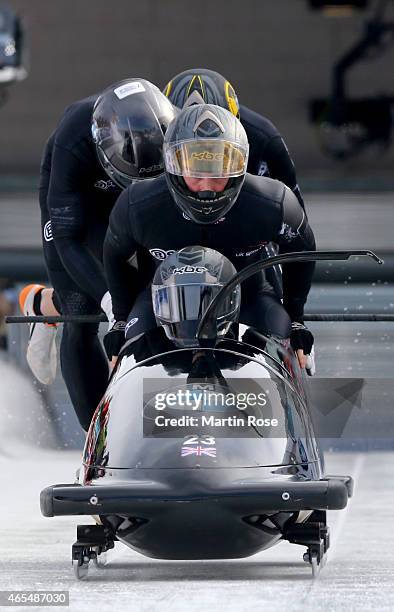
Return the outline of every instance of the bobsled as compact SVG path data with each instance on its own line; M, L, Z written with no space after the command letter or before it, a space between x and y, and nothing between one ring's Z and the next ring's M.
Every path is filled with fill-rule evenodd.
M199 346L179 347L170 342L160 327L124 346L111 376L107 390L94 415L86 440L78 482L50 486L41 491L41 512L47 517L70 515L95 516L96 524L79 524L72 554L75 575L80 579L87 575L90 561L100 564L105 552L119 542L148 557L179 560L244 558L269 548L284 540L304 547L303 558L311 566L314 577L324 564L330 541L326 512L345 508L354 488L351 476L327 475L313 422L306 377L288 341L280 341L239 324L235 333L217 339L217 313L221 302L234 285L268 264L259 262L242 271L215 296L198 324ZM320 258L316 253L275 256L275 263ZM341 259L325 252L325 259Z

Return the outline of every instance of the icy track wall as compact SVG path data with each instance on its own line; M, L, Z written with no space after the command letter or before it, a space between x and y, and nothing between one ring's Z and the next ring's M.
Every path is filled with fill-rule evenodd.
M0 355L0 455L13 455L19 447L26 445L45 448L53 448L56 444L52 426L43 403L30 378L13 364L7 361Z

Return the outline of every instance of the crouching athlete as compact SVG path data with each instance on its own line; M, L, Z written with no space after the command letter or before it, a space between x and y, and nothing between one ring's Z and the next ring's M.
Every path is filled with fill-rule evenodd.
M216 105L194 105L183 110L166 131L164 149L165 175L145 184L134 184L121 194L112 212L104 245L104 264L116 322L103 340L109 358L117 355L126 335L127 339L137 338L155 325L149 287L139 291L141 284L138 270L131 268L126 262L138 252L149 253L156 266L173 252L196 244L214 249L226 256L238 270L262 258L264 246L271 241L278 245L280 253L315 250L315 241L304 210L291 190L279 181L246 173L249 146L245 131L238 119L228 111ZM303 324L304 307L311 284L315 264L308 262L283 265L284 300L283 305L262 272L243 283L240 322L252 327L261 332L283 338L291 337L302 368L313 343L313 337Z
M25 287L19 299L24 314L49 315L60 313L67 315L98 314L103 309L108 318L112 319L112 308L102 263L103 244L111 210L122 190L132 182L155 177L163 172L162 152L164 133L176 113L172 105L156 86L143 79L128 79L110 86L99 96L95 95L72 104L65 112L58 126L46 145L42 161L39 194L42 222L43 249L49 278L54 290L37 285ZM98 324L64 323L60 350L61 370L72 402L82 427L87 430L92 415L105 390L108 377L108 363L98 336ZM44 383L52 382L56 371L56 358L54 338L57 329L43 324L33 324L28 352L29 364L36 376Z

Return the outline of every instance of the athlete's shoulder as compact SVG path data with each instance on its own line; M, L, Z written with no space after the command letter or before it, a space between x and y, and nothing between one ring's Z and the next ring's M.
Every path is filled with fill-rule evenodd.
M94 95L75 102L66 108L55 131L55 140L54 144L72 150L81 142L86 141L93 147L93 142L91 134L91 121L94 104L98 95Z
M162 204L167 201L171 200L170 194L164 174L152 179L147 179L140 181L136 181L127 188L127 194L129 205L130 205L136 208L143 206L149 205L151 208Z
M267 141L275 137L280 137L280 133L274 124L266 117L252 110L245 106L241 105L240 108L240 120L245 129L249 138L254 135L258 135L261 137L266 139Z
M263 199L272 203L272 205L281 205L283 201L287 187L280 181L262 176L258 176L247 173L245 179L241 192L247 196L255 198Z

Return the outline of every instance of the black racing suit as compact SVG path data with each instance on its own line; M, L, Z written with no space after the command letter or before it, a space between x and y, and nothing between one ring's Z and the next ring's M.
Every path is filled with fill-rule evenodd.
M247 174L238 199L224 219L209 225L196 224L184 217L173 201L163 176L143 184L132 185L122 193L112 212L104 246L104 263L116 321L127 321L126 338L134 338L155 326L149 289L139 292L140 283L138 270L128 265L128 260L139 252L149 253L155 269L172 251L193 245L201 245L215 249L229 258L238 270L262 258L264 247L268 242L276 242L281 253L295 251L315 250L314 237L305 213L295 196L282 182ZM283 265L284 307L268 282L263 272L243 282L240 321L264 333L270 333L282 338L290 336L291 321L302 321L304 306L310 287L315 264L307 262Z
M282 181L286 185L293 191L305 211L305 205L297 181L295 167L287 147L280 133L270 120L244 106L240 106L240 119L247 134L250 147L247 171L253 175L264 176ZM266 270L267 278L273 286L278 297L283 297L283 291L280 267L275 266ZM270 257L276 254L275 246L271 243L265 247L266 256Z
M250 174L267 177L281 181L286 185L294 192L302 207L305 208L304 203L297 181L295 167L287 147L280 133L270 120L246 107L242 105L240 107L240 120L247 134L250 147L249 154L248 166L247 170Z
M96 95L75 103L67 108L56 130L49 139L44 151L41 168L39 199L41 210L44 254L49 278L55 290L54 304L62 314L92 314L101 312L100 302L107 289L102 262L102 250L110 212L121 190L108 178L98 160L91 134L91 117ZM88 429L91 415L105 391L108 375L108 364L97 334L99 325L66 323L63 327L60 355L62 373L75 410L83 428Z

